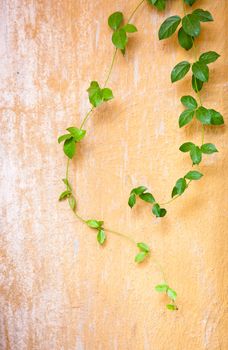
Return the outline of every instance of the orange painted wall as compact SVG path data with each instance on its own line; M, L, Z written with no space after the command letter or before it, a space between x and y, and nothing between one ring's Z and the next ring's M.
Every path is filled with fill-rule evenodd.
M109 234L106 248L99 247L94 233L76 220L66 203L58 203L58 195L64 189L60 179L64 177L66 159L56 139L70 125L79 125L89 107L86 90L91 80L104 81L113 51L107 19L110 13L120 9L128 16L136 4L137 0L57 1L1 0L0 34L1 76L0 90L1 132L1 233L0 258L0 349L26 350L228 350L227 266L228 262L227 247L227 167L227 127L207 127L205 141L215 143L220 152L205 158L200 168L204 175L200 182L193 183L185 195L168 207L168 215L160 221L151 215L149 207L140 202L132 212L126 205L131 188L142 184L146 185L160 201L166 201L176 180L191 169L189 157L178 151L179 145L188 140L201 141L201 130L196 122L180 130L177 121L182 108L179 100L182 95L191 93L190 76L173 86L170 81L170 72L174 65L184 59L193 60L193 51L186 52L177 45L176 38L159 42L157 36L159 26L166 17L183 12L180 0L170 0L165 13L159 13L146 3L137 13L133 21L140 31L130 39L126 57L118 56L109 85L113 90L115 99L97 109L87 125L87 136L79 148L77 157L71 166L70 177L76 191L79 212L86 217L103 219L108 227L128 233L138 241L146 241L152 248L152 255L161 262L172 287L177 290L179 310L176 314L165 310L166 299L154 291L154 286L161 281L161 275L152 259L141 266L135 266L134 259L136 249L127 242ZM197 0L198 6L210 10L215 22L203 24L202 36L197 41L200 52L214 50L221 53L221 58L210 66L210 80L203 90L202 97L205 107L217 109L226 117L227 67L227 21L228 1Z

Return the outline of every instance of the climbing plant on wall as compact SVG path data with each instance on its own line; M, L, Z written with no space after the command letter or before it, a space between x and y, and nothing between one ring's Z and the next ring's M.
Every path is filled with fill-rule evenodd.
M179 26L177 37L180 46L187 51L193 48L194 52L194 62L183 61L177 64L173 69L171 73L171 79L172 83L177 82L192 70L192 87L197 96L198 102L195 97L188 95L181 97L181 102L185 108L179 117L179 127L181 128L193 121L194 119L201 124L202 130L202 137L201 144L198 145L191 141L185 143L180 146L180 151L189 153L192 162L192 166L199 166L203 155L208 155L218 151L215 145L211 143L204 143L206 125L218 126L224 123L222 115L213 109L209 109L203 106L200 92L204 85L209 79L209 70L208 65L219 58L219 54L213 51L204 52L198 58L196 43L196 39L200 34L202 23L213 21L212 15L207 11L200 9L196 9L190 13L186 13L185 5L191 6L198 0L181 0L183 7L183 18L178 15L167 18L160 27L158 36L160 40L168 38L176 32ZM79 127L72 126L67 128L67 132L58 138L58 142L63 144L63 151L67 157L66 172L66 177L62 180L65 186L65 190L60 194L59 201L68 200L69 205L77 219L96 232L97 242L103 246L107 238L107 233L115 234L128 240L135 245L137 252L135 259L135 263L141 263L147 258L151 257L151 249L146 243L134 240L133 238L123 233L114 230L107 227L103 220L98 219L84 218L80 216L77 210L77 203L73 188L69 180L69 170L70 162L76 154L77 144L82 141L86 135L85 125L95 109L114 98L111 88L107 87L118 52L125 56L128 42L132 36L137 32L136 26L132 23L132 19L136 12L146 1L141 0L126 21L122 12L116 12L110 15L108 19L108 25L112 33L112 42L114 46L114 50L109 70L103 84L97 81L90 82L87 91L89 100L91 107L83 119ZM162 218L168 213L164 207L182 195L189 186L191 182L199 180L204 175L198 170L190 170L182 177L177 180L172 190L171 197L168 201L162 203L156 200L152 193L150 193L146 187L141 185L131 190L128 201L128 205L133 208L139 199L151 205L152 214L156 217ZM155 286L155 290L166 294L170 301L166 306L170 310L177 310L176 300L177 294L169 285L160 264L152 257L160 268L163 278L162 284ZM154 6L160 11L165 9L167 0L147 0L149 4Z

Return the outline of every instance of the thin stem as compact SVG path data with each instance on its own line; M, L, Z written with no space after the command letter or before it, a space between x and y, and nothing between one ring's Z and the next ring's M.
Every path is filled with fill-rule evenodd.
M127 235L116 231L112 230L108 228L104 227L104 230L113 234L117 235L126 239L130 241L135 245L138 243L134 240L134 239Z
M106 79L103 87L106 87L107 83L109 80L114 64L117 52L117 48L116 47L112 58L112 59L110 67L108 72L107 77Z
M133 17L135 13L138 9L143 3L145 0L144 0L140 1L140 2L133 11L130 16L127 22L128 24L130 22Z
M204 125L203 124L202 127L202 146L204 143L205 129Z
M174 201L175 200L181 196L179 195L177 195L177 196L173 198L166 202L160 203L158 204L161 205L167 205Z
M81 124L80 128L81 130L88 119L94 108L93 106L87 113L84 118Z
M69 168L70 160L68 157L67 162L66 171L66 175L67 185L66 186L68 191L69 189L68 182L69 172Z

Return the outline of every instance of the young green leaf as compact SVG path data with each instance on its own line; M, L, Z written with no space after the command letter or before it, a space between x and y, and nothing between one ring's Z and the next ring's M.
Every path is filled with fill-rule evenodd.
M115 31L112 36L112 41L115 47L119 49L124 50L128 41L128 39L125 30L122 28L120 28Z
M59 197L59 201L65 200L67 198L71 195L71 191L69 190L62 192L60 196Z
M123 28L127 33L132 33L137 32L137 29L135 25L127 23Z
M213 18L210 12L208 11L206 11L202 9L197 9L192 12L193 15L197 16L197 18L198 18L200 22L208 22L213 21Z
M179 196L184 192L187 187L187 184L185 178L182 178L178 179L172 191L172 198L177 195Z
M209 111L211 118L211 125L220 125L224 124L224 120L222 115L218 112L213 109L209 109L208 111Z
M152 213L157 217L163 217L165 216L167 211L165 210L167 209L161 208L160 209L160 205L157 203L155 204L154 205L152 209Z
M203 144L201 147L201 149L202 153L207 154L211 154L217 152L218 152L218 151L214 144L210 143L205 143L207 144Z
M66 154L68 158L72 159L75 154L76 150L76 143L73 137L72 137L69 139L65 140L63 148L65 154Z
M103 221L93 220L93 219L91 220L87 220L86 223L90 228L98 229L101 228L104 223Z
M203 175L203 174L197 171L189 171L185 176L186 179L193 180L199 180Z
M198 61L192 65L192 71L195 77L201 81L203 82L207 82L209 78L209 71L208 67L204 62Z
M172 16L168 18L161 24L161 25L159 29L159 34L158 32L159 37L159 41L160 40L170 37L176 30L181 21L181 18L178 16Z
M89 100L91 104L95 107L99 106L103 101L103 98L101 89L98 83L99 82L93 81L90 83L90 87L87 90L87 91L89 95Z
M190 142L185 142L187 143L182 144L179 149L181 152L190 152L193 147L195 147L194 143Z
M146 202L150 203L154 203L155 201L155 199L151 193L143 193L139 195L140 198Z
M192 110L196 109L198 105L197 106L197 101L192 96L186 95L188 96L182 96L181 99L181 103L187 108L191 110Z
M173 289L169 288L168 287L167 294L171 300L172 299L174 302L176 300L177 294Z
M111 89L107 88L103 88L101 91L102 93L102 97L104 101L107 101L113 99L113 94Z
M148 253L144 252L146 251L142 251L138 253L135 257L135 261L136 263L140 263L144 261Z
M197 16L193 14L189 14L185 16L184 16L182 20L182 26L185 32L192 37L197 37L200 33L200 22L198 16Z
M166 293L169 287L167 284L159 284L161 285L156 285L155 288L156 291L159 292L165 292Z
M167 309L168 309L172 311L178 310L177 309L176 305L172 304L168 304L166 305Z
M128 204L131 208L135 205L136 201L136 197L135 193L132 193L129 198L128 203Z
M112 14L111 14L108 19L108 23L109 27L115 31L116 30L119 28L123 20L123 16L122 12L116 12Z
M106 239L106 237L105 233L103 229L99 229L97 236L97 240L100 245L103 245Z
M190 6L192 6L195 2L197 0L184 0L184 2Z
M68 201L70 208L74 211L76 208L76 201L73 195L71 195L68 199Z
M172 83L173 83L183 78L188 72L190 68L190 63L186 61L181 61L183 62L178 63L173 69L171 73L171 79Z
M202 153L199 147L198 146L194 146L190 151L190 156L193 162L193 164L199 164L201 162L202 158Z
M65 135L61 135L58 139L58 143L62 143L61 142L66 140L72 138L72 135L70 134L63 134Z
M67 127L67 132L68 130L71 135L72 136L73 136L75 141L78 142L82 140L85 136L86 132L86 130L79 129L75 127L69 127L68 129Z
M209 125L211 122L211 118L210 111L204 107L202 106L200 106L196 111L196 117L201 123L205 125Z
M214 51L208 51L210 52L206 52L200 55L199 61L204 63L205 64L209 64L216 61L220 56L219 54Z
M192 76L192 86L193 90L197 93L201 90L203 86L203 82L199 80L193 75Z
M146 191L148 189L144 186L139 186L139 187L132 189L131 194L133 193L137 195L140 195Z
M179 126L180 128L184 126L189 123L193 119L195 111L193 110L188 109L184 111L183 111L180 116L179 119Z
M188 50L192 48L193 44L193 41L194 39L184 31L183 27L181 27L178 32L178 39L180 46L184 48L184 49L188 51Z
M137 242L137 247L142 251L148 253L150 252L150 249L147 244L143 243L144 242L139 242L138 244Z

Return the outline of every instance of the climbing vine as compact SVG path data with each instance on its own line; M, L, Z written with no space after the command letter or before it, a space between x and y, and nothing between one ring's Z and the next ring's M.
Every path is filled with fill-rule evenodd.
M199 165L202 159L202 154L210 154L217 152L217 148L212 143L204 143L205 125L220 125L224 123L222 115L213 109L208 109L203 106L200 92L204 85L209 80L209 69L207 65L219 59L219 54L213 51L205 52L198 57L195 39L199 36L201 29L201 23L213 21L212 15L207 11L201 9L197 9L187 15L185 5L192 6L197 0L180 0L183 4L184 16L172 16L166 19L159 28L159 39L162 40L168 38L175 33L181 23L181 26L178 32L178 41L182 48L189 51L193 46L194 52L194 62L183 61L177 64L173 69L171 73L171 81L173 83L183 78L189 71L192 67L192 87L198 97L198 103L194 97L189 95L181 97L181 102L185 108L179 118L179 127L181 128L191 122L194 118L202 124L202 141L200 146L189 141L180 146L180 152L189 152L192 161L192 165ZM63 151L67 157L66 170L66 177L62 180L65 185L65 190L60 194L59 201L68 200L69 205L77 219L96 232L97 240L100 245L104 245L107 238L106 233L114 234L126 239L135 245L138 251L135 257L135 263L141 263L152 254L148 245L143 242L138 242L128 235L114 230L107 227L102 220L81 218L77 210L77 204L75 195L69 180L69 172L70 162L76 154L77 144L83 140L86 135L86 131L84 128L94 109L114 98L112 90L107 86L109 82L118 51L125 55L127 45L131 35L137 32L136 26L132 23L132 19L136 12L146 0L141 0L126 21L122 12L116 12L110 15L108 19L108 25L112 31L112 42L114 46L114 51L109 69L103 85L96 81L92 81L87 89L89 101L92 106L86 114L79 127L67 127L67 132L58 138L58 142L63 144ZM173 188L171 195L171 199L163 203L157 202L154 197L145 186L140 186L131 190L128 202L128 204L132 209L134 207L138 198L152 205L152 214L156 217L163 217L167 214L167 210L163 207L182 195L189 186L192 181L199 180L203 175L199 170L191 170L186 174L177 180ZM177 310L176 300L177 294L169 285L166 280L162 267L153 257L163 276L163 282L155 287L155 290L166 294L170 301L166 306L170 310ZM165 9L167 0L148 0L147 2L155 7L160 11Z

